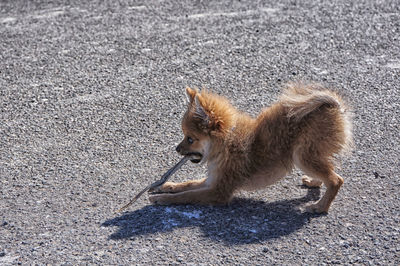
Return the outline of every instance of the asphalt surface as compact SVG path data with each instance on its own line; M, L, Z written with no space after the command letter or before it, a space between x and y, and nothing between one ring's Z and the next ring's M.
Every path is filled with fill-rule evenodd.
M314 265L337 264L400 265L400 146L399 142L400 90L400 1L331 1L249 1L49 1L1 0L0 8L0 265L73 264L173 264ZM237 195L231 205L223 207L174 206L151 206L146 195L122 215L114 213L145 186L156 180L179 159L173 148L181 140L180 119L185 110L185 86L205 87L229 97L234 105L254 115L275 100L282 85L289 80L313 80L334 88L344 95L354 110L355 151L343 159L339 171L346 181L327 216L308 215L300 210L303 205L325 192L301 187L300 172L296 171L278 184L257 192L242 192ZM171 179L178 181L205 176L205 166L188 164Z

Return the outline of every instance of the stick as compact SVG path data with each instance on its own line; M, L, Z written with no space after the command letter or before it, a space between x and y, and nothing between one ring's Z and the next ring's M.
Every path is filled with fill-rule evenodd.
M173 167L166 172L161 178L161 179L151 184L146 187L135 196L129 203L125 205L116 212L121 212L127 208L135 202L142 194L151 189L156 188L164 184L169 178L171 176L184 164L190 159L190 156L185 156Z

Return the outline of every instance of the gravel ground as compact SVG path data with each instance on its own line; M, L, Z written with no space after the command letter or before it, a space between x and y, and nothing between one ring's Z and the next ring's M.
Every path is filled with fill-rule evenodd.
M1 0L0 8L0 264L108 264L204 264L317 265L332 264L400 265L400 162L399 125L400 107L400 1L363 0L359 1L336 0L306 1L154 1L47 1ZM239 193L231 205L223 207L174 206L166 207L150 205L146 195L122 215L114 212L143 187L158 178L180 158L173 149L181 139L180 119L185 107L184 87L189 86L206 87L229 97L234 105L254 115L275 100L283 83L292 80L313 80L335 88L345 96L354 109L354 129L356 149L343 160L339 172L346 180L328 215L317 216L304 213L299 208L325 191L308 190L300 186L300 173L296 171L278 184L257 192ZM205 167L187 163L172 179L178 181L205 176Z

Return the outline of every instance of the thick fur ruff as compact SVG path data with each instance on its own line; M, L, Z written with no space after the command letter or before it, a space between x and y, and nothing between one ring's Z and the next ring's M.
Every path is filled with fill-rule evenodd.
M200 92L187 88L190 103L182 120L182 129L185 137L176 150L183 155L193 155L193 162L202 161L208 163L208 178L176 184L168 182L149 197L152 202L160 204L225 204L230 201L235 191L242 189L260 189L276 182L288 174L296 166L306 174L302 179L305 186L318 187L323 183L327 188L325 195L317 202L307 207L310 212L327 212L344 179L334 172L335 155L347 151L352 147L351 116L348 107L337 93L314 84L307 85L297 83L288 85L278 101L254 118L235 109L227 99L204 90Z

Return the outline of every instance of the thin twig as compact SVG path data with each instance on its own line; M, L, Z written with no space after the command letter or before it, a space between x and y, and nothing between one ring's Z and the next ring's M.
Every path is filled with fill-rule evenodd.
M154 189L162 185L184 164L190 159L190 156L184 156L177 164L166 172L161 178L161 179L151 184L146 187L135 196L129 203L125 205L116 212L121 212L133 204L142 194L151 189Z

